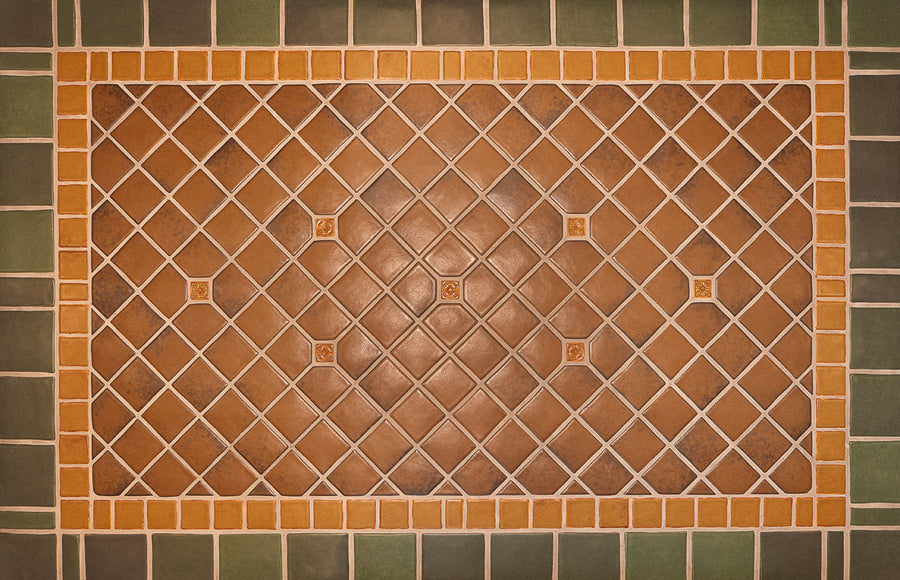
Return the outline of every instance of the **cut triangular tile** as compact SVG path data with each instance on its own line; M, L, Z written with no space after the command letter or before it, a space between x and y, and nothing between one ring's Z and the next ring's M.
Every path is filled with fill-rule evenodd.
M103 382L96 374L92 374L92 384L91 386L92 396L97 395L103 387Z
M329 83L325 83L321 84L314 84L313 87L316 91L320 93L323 97L328 98L338 88L339 84Z
M126 89L136 98L140 98L145 92L151 88L151 85L145 84L130 84L126 85Z
M260 482L250 493L250 495L257 496L273 496L274 494L265 484L264 482Z
M91 125L91 138L92 144L98 142L102 136L103 132L101 128L96 124L92 122Z
M397 491L386 481L380 484L372 493L373 495L380 496L392 496L399 495Z
M188 495L197 496L208 495L212 495L212 493L206 485L202 482L198 482L188 493Z
M812 372L808 372L800 381L802 386L812 395L813 383Z
M579 482L575 481L569 485L563 493L565 495L588 495L591 493L585 489Z
M146 487L137 481L125 495L128 496L146 496L151 494L146 488Z
M625 86L635 97L640 98L652 87L648 84L630 84Z
M705 97L714 87L714 85L704 84L692 84L687 86L701 99Z
M439 89L450 98L454 97L464 86L460 84L443 84L438 86Z
M576 98L580 97L587 88L589 88L589 85L583 84L566 84L565 87L572 96Z
M187 87L198 99L202 99L209 91L212 87L212 85L187 85Z
M525 88L525 84L504 84L500 86L511 98L515 99L521 92Z
M812 144L812 123L810 122L801 130L800 135L808 144Z
M812 438L811 434L805 437L800 443L801 447L809 453L812 453Z
M525 495L525 492L517 485L513 482L509 482L499 491L499 495Z
M752 494L775 494L779 493L769 482L764 480L753 490Z
M776 85L772 83L761 83L751 85L754 90L762 97L764 98L774 89Z
M336 495L334 491L330 489L328 485L324 482L321 482L311 493L311 495L318 496L332 496Z
M255 84L249 86L259 97L264 98L269 94L276 85L270 84Z
M705 481L701 480L692 487L688 493L692 495L710 495L715 493Z
M639 481L633 484L626 493L628 495L649 495L650 491Z
M102 441L95 436L92 436L91 455L92 458L96 458L104 449L104 445Z
M434 493L436 495L450 495L457 496L462 495L461 493L451 482L447 481L438 488Z

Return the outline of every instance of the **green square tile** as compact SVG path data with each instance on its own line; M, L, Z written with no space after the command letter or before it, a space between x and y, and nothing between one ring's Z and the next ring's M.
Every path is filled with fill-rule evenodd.
M520 45L541 46L550 45L550 5L549 0L492 0L489 4L490 38L490 43L494 45Z
M0 211L0 272L52 272L54 263L53 234L53 212L49 210L40 210L36 211Z
M148 7L149 33L149 43L154 46L208 46L211 42L211 0L149 0Z
M692 544L693 580L712 580L726 578L730 580L752 580L754 576L754 557L755 541L753 532L694 532L692 536Z
M890 580L897 578L897 556L900 552L900 530L851 530L850 535L850 578L854 579L875 580Z
M597 580L618 580L620 576L620 535L612 533L560 533L558 537L558 568L559 580L579 580L589 578Z
M850 69L859 70L896 70L900 69L900 52L874 52L850 51Z
M843 580L844 570L844 533L839 531L829 531L827 534L826 576L827 580Z
M826 46L840 46L842 42L842 0L824 0L825 39Z
M760 537L760 580L779 580L789 578L793 580L821 580L821 547L822 537L820 532L761 532Z
M616 0L556 0L556 23L557 45L564 46L616 46L618 42L617 23L617 11Z
M0 511L0 529L55 529L55 516L54 512L3 511Z
M888 308L861 308L851 308L851 358L850 363L852 369L900 369L900 356L898 356L897 346L900 342L900 309Z
M347 580L349 576L348 536L344 534L289 534L287 540L288 562L288 580Z
M0 76L0 138L33 137L53 137L52 107L53 87L52 76Z
M690 0L690 20L689 24L690 44L695 46L708 45L748 45L751 41L751 0Z
M0 372L52 372L54 368L54 315L52 311L0 311L0 326L3 330L0 334Z
M625 566L625 579L642 580L649 578L664 578L668 580L686 579L686 533L653 533L629 532L625 534L626 559Z
M140 46L143 42L143 0L80 0L80 7L82 44L86 46Z
M244 534L240 535L225 535L219 537L219 580L244 580L250 578L257 580L276 580L281 579L282 562L281 539L280 535L274 534Z
M850 268L900 268L900 228L897 227L900 222L900 207L850 207Z
M850 376L851 400L850 434L857 436L900 436L900 375L864 375L854 374Z
M425 534L422 538L422 574L423 580L478 580L484 578L485 570L485 540L482 534Z
M860 508L852 507L851 512L850 521L852 526L900 526L900 508Z
M900 202L900 142L894 141L854 141L850 141L850 201L855 202L867 202L871 201Z
M481 0L422 0L421 5L422 33L422 43L426 45L479 45L484 44L484 29L483 6Z
M54 290L55 282L48 278L0 277L0 306L54 306Z
M850 498L852 503L900 503L900 481L897 477L897 467L900 463L900 442L862 442L850 442Z
M894 0L848 0L848 42L850 46L895 47L900 45L900 4Z
M79 535L70 534L62 535L62 580L80 580L81 576L80 571L80 551L79 547L80 539Z
M49 579L56 578L57 573L56 562L56 536L51 534L14 534L0 533L0 578L11 579Z
M0 439L25 439L46 440L55 439L55 405L53 379L49 377L0 377Z
M153 580L179 580L188 578L195 580L213 579L215 570L214 561L214 547L213 536L209 535L183 534L154 534L152 538Z
M46 445L0 444L0 506L21 506L52 507L55 501L55 447Z
M900 108L900 75L851 75L850 80L849 98L850 102L850 133L854 136L867 136L900 135L900 117L897 113Z
M493 534L490 539L490 567L492 580L543 580L552 576L553 560L553 537L550 533L534 534Z
M30 53L0 52L0 70L5 70L48 71L52 69L52 56L48 53Z
M115 534L113 535L84 535L84 546L85 576L87 580L147 580L147 536L142 534Z
M758 0L758 31L757 36L759 45L774 45L778 46L797 45L806 46L818 44L818 8L819 0Z
M53 146L49 143L0 143L0 205L52 205L53 153Z
M53 47L52 30L52 0L3 0L0 4L0 46L9 47Z
M348 44L348 0L285 0L285 43L291 45L311 45L315 46Z
M412 45L416 43L416 9L415 0L354 0L354 10L353 33L355 45Z
M274 46L280 43L280 0L217 0L216 7L216 18L217 44L225 46Z
M356 534L354 538L355 580L412 580L416 578L416 540L414 534Z
M57 45L67 47L74 46L75 34L75 11L74 0L56 0L57 4Z
M631 46L682 46L684 42L683 11L683 0L623 0L623 24L624 44Z

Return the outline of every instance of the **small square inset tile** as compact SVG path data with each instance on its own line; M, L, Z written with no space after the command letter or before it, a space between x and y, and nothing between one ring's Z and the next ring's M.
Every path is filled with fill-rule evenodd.
M315 362L320 363L333 363L335 360L335 345L331 343L317 343L314 350Z
M201 301L208 300L210 296L210 282L206 280L192 280L189 285L190 291L190 299L193 301Z
M574 217L566 217L566 235L569 237L582 237L586 236L587 222L587 218L580 216Z
M697 278L692 281L692 292L694 300L711 300L714 295L713 280L708 278Z
M334 218L327 217L329 218L315 218L315 238L333 238L336 234L336 222Z
M459 300L461 296L461 285L459 281L455 280L441 280L441 300Z
M584 362L586 358L586 352L585 343L581 342L569 342L565 344L565 361L570 363L573 362Z

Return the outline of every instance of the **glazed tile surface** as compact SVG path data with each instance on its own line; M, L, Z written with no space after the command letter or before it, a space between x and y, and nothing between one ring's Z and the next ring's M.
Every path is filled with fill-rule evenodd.
M261 496L796 494L811 491L812 221L811 94L806 85L726 83L548 84L323 83L242 85L98 84L91 90L92 487L99 496Z

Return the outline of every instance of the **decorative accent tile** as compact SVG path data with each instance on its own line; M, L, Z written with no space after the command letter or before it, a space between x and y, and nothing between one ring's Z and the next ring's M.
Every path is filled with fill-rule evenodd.
M204 301L209 299L210 295L209 281L191 281L189 286L190 298L193 301Z
M320 363L331 363L335 361L335 348L333 344L329 343L320 343L315 345L314 352L315 362Z
M566 362L585 362L586 354L585 344L581 342L571 342L565 344L565 358Z
M461 285L459 281L451 280L442 280L440 287L440 295L442 300L459 300L461 296L460 287Z

